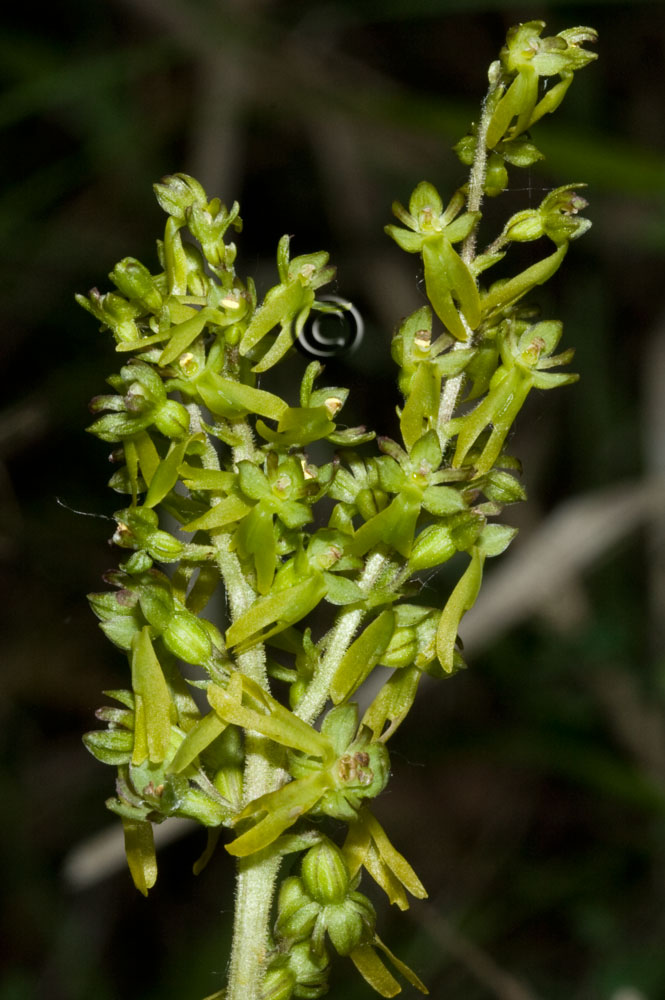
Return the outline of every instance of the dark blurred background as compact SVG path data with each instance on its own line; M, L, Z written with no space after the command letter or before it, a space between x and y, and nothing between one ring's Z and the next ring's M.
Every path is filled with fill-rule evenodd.
M0 1000L196 1000L222 987L232 908L232 866L221 850L198 879L190 870L203 845L201 832L178 838L160 851L160 879L147 901L137 894L104 831L117 825L102 803L112 792L112 773L88 756L80 741L107 689L126 684L126 664L99 632L84 599L115 558L106 544L118 498L107 490L106 447L82 431L90 419L85 405L118 366L109 339L73 301L74 292L109 286L105 275L126 254L157 267L154 243L164 224L150 185L167 172L186 169L227 202L241 201L240 274L255 274L262 292L273 282L277 238L291 232L293 253L329 248L338 267L338 292L353 299L366 320L361 348L331 363L332 378L355 384L350 419L393 432L395 396L388 344L396 321L424 301L413 258L402 255L383 233L394 197L404 201L423 177L451 194L465 175L451 148L475 117L488 66L515 21L543 18L550 34L579 23L598 28L600 61L579 74L560 111L533 134L548 161L528 172L513 172L500 212L536 205L547 188L587 180L593 229L570 252L560 275L540 297L544 315L563 318L565 346L576 345L581 384L529 400L511 447L523 459L530 502L511 516L522 530L511 552L488 569L484 598L462 628L470 670L429 688L393 742L393 780L376 811L430 889L430 900L396 916L380 901L380 934L445 1000L661 1000L665 995L665 315L665 9L662 2L509 4L464 0L68 0L38 8L13 4L0 33L2 368L7 379L0 406L0 565L5 656L0 678L0 843L3 973ZM331 996L360 1000L371 994L349 963L338 961ZM445 582L430 581L431 604L443 598Z

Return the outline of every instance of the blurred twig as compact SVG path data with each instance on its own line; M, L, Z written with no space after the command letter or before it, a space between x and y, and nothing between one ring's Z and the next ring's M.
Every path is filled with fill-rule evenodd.
M63 877L70 888L76 890L84 890L125 868L126 862L122 828L117 823L103 829L74 847L66 857L62 869ZM200 827L195 821L170 817L163 823L153 827L156 848L161 848Z
M538 614L569 587L571 580L575 580L616 544L661 509L665 498L665 480L646 480L641 482L616 485L575 498L560 505L534 534L520 546L516 542L515 550L489 578L477 603L464 619L462 631L466 651L476 650L494 640L501 634L533 614Z
M643 442L646 469L650 476L665 481L665 394L663 390L665 383L665 314L648 341L643 364ZM654 508L647 540L649 621L651 651L656 660L662 660L665 655L665 523L665 502Z
M648 699L640 690L635 676L620 668L605 667L602 671L592 676L590 682L595 697L604 709L614 734L646 772L659 783L660 787L665 787L665 717L661 704Z
M462 964L476 981L486 988L499 1000L538 1000L537 995L525 984L509 972L497 964L494 958L461 933L431 905L422 904L413 910L415 917L436 943L446 950L451 956Z
M30 397L0 412L0 457L4 459L16 453L42 435L48 428L48 411L41 399Z

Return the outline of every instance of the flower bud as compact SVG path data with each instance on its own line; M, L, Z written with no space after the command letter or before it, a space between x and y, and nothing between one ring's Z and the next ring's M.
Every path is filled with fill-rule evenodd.
M176 815L194 819L204 826L209 827L216 827L223 823L228 823L230 819L230 810L205 792L189 783L188 789L173 811ZM168 786L163 796L164 802L168 803L167 795ZM170 780L174 780L172 776Z
M518 242L532 241L541 238L545 231L542 220L540 210L525 210L518 213L511 218L507 224L504 233L507 240Z
M197 204L204 208L208 205L206 193L201 184L192 177L183 173L176 174L164 177L161 182L152 186L160 207L183 224L185 221L187 209L192 205Z
M355 891L348 900L341 904L327 907L324 912L324 919L328 935L336 951L341 955L347 955L357 947L368 942L373 938L376 922L376 913L368 898Z
M235 346L239 343L243 333L243 326L240 324L234 324L224 329L224 339L229 346Z
M293 990L296 984L296 976L286 964L283 964L278 967L268 970L261 985L260 1000L289 1000L293 995Z
M168 399L159 409L154 416L154 423L158 430L167 437L172 438L180 438L189 432L189 415L185 407L180 403L175 400Z
M417 537L413 546L409 560L409 567L413 572L434 567L442 564L452 557L457 550L450 528L447 524L435 524L424 529Z
M162 308L162 297L149 270L139 261L129 256L117 264L109 276L122 294L131 300L137 300L145 310L156 313Z
M482 491L488 499L503 504L526 500L526 493L524 488L514 476L504 470L492 469L488 474Z
M322 996L327 992L326 984L329 964L328 956L324 948L317 952L313 951L308 941L302 941L291 948L289 955L289 966L296 976L297 986L309 992L300 994L313 999Z
M410 626L406 628L397 628L394 632L388 647L381 657L380 663L384 666L395 669L407 666L413 662L418 650L416 630Z
M484 189L488 196L493 197L503 192L507 186L508 182L508 174L503 160L497 153L492 153L489 158L487 165Z
M171 618L168 625L162 635L162 639L169 650L180 659L194 665L204 666L208 661L212 653L212 644L209 634L200 620L190 612L184 610L175 613Z
M275 926L275 932L278 937L290 941L298 941L308 938L311 934L320 911L320 906L305 890L302 880L296 877L291 877L284 880L280 888L278 903L278 914Z
M127 560L120 564L122 569L128 574L132 576L139 575L149 570L152 566L152 560L149 554L145 550L140 550L134 552ZM108 634L105 627L102 628Z
M183 550L183 543L165 531L158 530L152 533L147 540L146 547L150 556L154 559L160 562L171 562L175 561L181 557Z
M239 811L242 807L243 775L242 767L238 765L225 765L216 771L213 778L213 783L218 792Z
M317 903L324 905L341 903L346 897L349 889L350 881L348 869L341 852L332 841L325 839L307 852L302 863L301 874L303 883L307 892Z
M466 551L472 546L483 528L485 523L484 517L471 511L469 511L450 518L449 525L451 537L453 543L457 551Z

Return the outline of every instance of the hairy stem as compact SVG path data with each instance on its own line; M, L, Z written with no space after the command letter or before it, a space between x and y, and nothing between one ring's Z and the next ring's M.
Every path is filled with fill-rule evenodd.
M479 211L482 204L487 166L488 149L486 143L487 132L492 115L492 103L488 100L496 86L491 86L483 104L476 136L476 146L474 158L469 177L466 210L470 212ZM463 372L446 380L442 390L437 420L437 432L441 446L445 448L449 435L446 426L453 416L464 384L465 377ZM476 225L463 242L460 256L466 265L471 265L475 258L478 225ZM467 334L467 341L457 341L453 346L453 350L467 348L473 345L473 334L463 315L462 318Z
M366 612L364 608L353 608L341 611L336 624L326 638L326 651L317 671L307 690L294 710L294 714L310 724L314 722L321 713L327 701L333 676L341 659L351 642ZM388 557L375 551L366 561L365 569L358 583L365 592L369 592L376 583L382 572L387 568L389 561Z
M259 1000L261 985L268 955L268 940L271 905L280 861L279 856L261 856L238 860L237 867L234 927L226 1000ZM270 741L256 733L246 732L245 737L245 761L243 781L243 797L245 803L279 787L282 779L281 769L271 757ZM244 576L236 555L229 548L230 532L214 533L213 542L217 551L217 561L223 577L233 620L245 611L254 601L255 593ZM260 645L238 656L236 662L240 670L268 690L264 647Z
M239 859L237 865L234 929L226 996L226 1000L259 1000L263 975L267 961L270 914L280 857L263 854L258 857ZM272 757L269 739L248 731L245 735L245 762L243 780L243 797L245 803L277 788L284 779L281 770ZM255 600L256 594L245 576L237 556L230 548L231 532L221 529L210 533L228 600L232 621L246 611ZM237 668L268 690L264 646L258 645L237 657ZM234 450L234 461L254 457L255 451L251 428L242 420L238 428L243 442ZM206 468L219 468L219 460L214 446L209 441L201 460ZM192 429L202 430L201 414L197 406L189 406Z

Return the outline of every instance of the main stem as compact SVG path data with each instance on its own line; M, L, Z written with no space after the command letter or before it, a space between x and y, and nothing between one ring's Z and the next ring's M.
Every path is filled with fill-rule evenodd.
M328 699L333 676L341 659L352 640L365 614L364 608L352 608L341 612L335 625L327 637L325 654L314 677L294 711L295 715L311 724L318 718ZM375 551L367 559L364 572L359 581L360 588L368 594L390 562L386 556Z
M280 857L262 854L257 857L239 859L237 864L235 910L232 947L226 994L226 1000L259 1000L263 976L267 962L270 913ZM271 758L269 741L256 733L245 732L245 761L243 781L243 797L245 803L275 789L281 781L280 769ZM214 538L218 564L222 573L233 620L254 603L255 595L245 578L235 553L229 550L230 532L218 532ZM267 690L268 686L265 664L265 650L261 645L237 657L237 668Z
M260 1000L261 986L267 961L270 915L275 884L280 862L280 856L262 852L260 856L239 859L237 865L235 909L232 947L225 1000ZM270 742L258 734L247 732L245 736L245 763L243 779L243 795L245 803L277 788L282 780L281 770L271 758ZM230 549L231 533L222 529L211 534L233 621L253 604L256 596L245 576L235 553ZM237 657L237 668L268 691L264 646L259 645ZM247 424L240 422L239 431L242 442L234 451L234 461L254 458L254 445L251 430ZM210 440L201 459L205 467L219 469L219 459ZM203 430L200 412L196 406L189 406L192 429Z
M483 103L481 116L476 135L476 148L469 178L466 210L470 212L479 211L483 200L488 151L486 143L487 133L493 110L492 103L489 99L496 86L492 85ZM464 382L465 377L463 372L446 381L441 396L437 420L437 431L440 443L444 448L449 436L446 426L453 416ZM469 234L462 245L461 257L465 264L471 265L475 257L477 230L477 224ZM467 332L467 341L457 341L453 346L453 350L472 347L473 333L462 315L462 320Z

